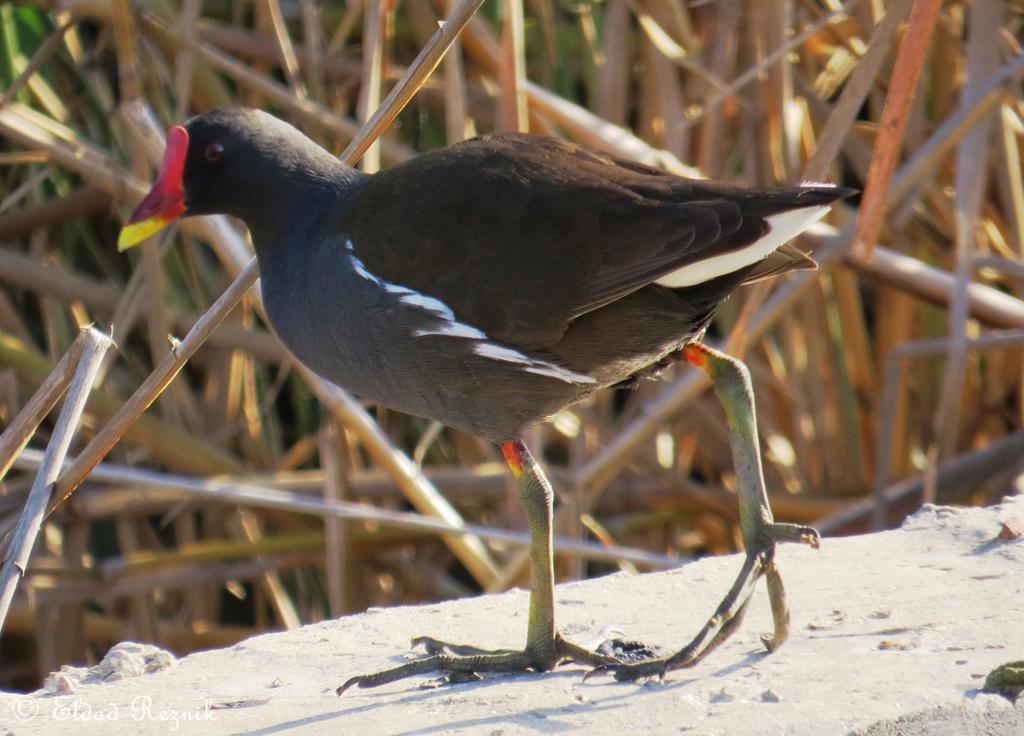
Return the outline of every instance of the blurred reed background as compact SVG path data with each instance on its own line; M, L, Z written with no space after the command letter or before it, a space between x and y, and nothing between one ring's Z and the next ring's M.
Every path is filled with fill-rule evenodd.
M756 184L825 179L866 190L859 213L849 202L799 242L823 267L743 291L724 305L709 338L744 356L755 377L768 487L778 518L815 524L828 535L895 525L922 502L988 503L1015 491L1024 451L1024 243L1022 7L1017 2L911 0L488 0L443 62L360 165L371 171L479 133L520 128L565 137L678 172ZM92 663L118 640L144 639L180 654L367 608L499 591L526 582L525 518L495 447L468 436L330 392L297 369L260 317L258 300L250 294L227 318L73 496L48 517L0 639L0 688L32 688L63 663ZM9 427L87 323L114 334L70 453L78 454L215 301L249 259L241 229L225 220L191 221L122 256L113 245L123 217L148 188L162 144L154 132L214 106L242 104L272 110L340 154L455 5L432 0L319 2L312 0L46 0L0 6L0 425ZM668 567L695 556L737 550L737 507L725 419L701 376L681 365L658 382L609 393L564 412L528 438L547 462L558 491L559 579ZM54 424L50 417L15 461L20 443L0 438L0 535L14 529ZM465 523L479 536L440 533Z

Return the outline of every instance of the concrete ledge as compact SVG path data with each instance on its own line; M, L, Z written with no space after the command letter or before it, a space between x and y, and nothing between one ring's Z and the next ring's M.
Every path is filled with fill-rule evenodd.
M72 691L61 696L0 694L0 735L186 734L501 734L579 732L594 734L658 733L830 735L855 731L873 734L1024 734L1024 704L977 692L987 672L1006 661L1024 658L1024 539L1001 539L1002 523L1024 525L1024 497L990 509L927 507L898 531L847 539L826 539L821 550L783 546L779 559L793 614L793 636L778 653L765 655L757 636L771 625L762 584L739 634L693 670L673 673L664 684L633 685L600 680L581 683L581 669L571 666L549 674L489 678L482 682L423 690L423 677L336 697L333 689L351 675L387 667L404 660L410 638L423 634L488 646L519 646L524 635L527 596L523 591L427 606L379 610L294 631L257 637L228 649L192 655L161 671L98 684L64 683ZM632 577L621 575L558 587L558 613L563 631L578 641L592 640L609 623L627 636L676 648L696 631L730 584L741 560L732 557L707 559L670 572Z

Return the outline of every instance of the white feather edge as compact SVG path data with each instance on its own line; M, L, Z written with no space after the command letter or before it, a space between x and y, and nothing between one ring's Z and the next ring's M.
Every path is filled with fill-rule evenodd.
M559 379L567 383L590 384L596 383L595 378L574 372L552 363L531 357L513 349L491 342L483 342L475 345L473 351L478 355L499 361L519 364L524 366L523 371Z
M819 220L831 209L830 205L801 208L766 217L770 230L761 238L745 248L729 253L709 258L690 264L659 279L654 283L671 288L679 288L692 286L709 281L754 264L768 256L786 242L795 237Z
M568 383L587 384L597 383L594 378L574 372L550 362L530 357L518 351L490 341L485 333L471 326L457 321L452 310L440 300L420 293L401 285L382 280L367 269L365 265L355 254L351 241L346 241L345 246L349 252L354 271L361 277L382 288L398 298L401 303L423 310L441 322L434 328L418 329L413 332L413 337L442 336L475 341L473 353L493 360L523 365L523 371L561 380Z

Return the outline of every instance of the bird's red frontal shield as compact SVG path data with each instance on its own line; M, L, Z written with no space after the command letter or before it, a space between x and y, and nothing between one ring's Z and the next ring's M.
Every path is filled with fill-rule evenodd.
M160 230L185 212L183 180L183 175L189 140L187 131L182 126L176 126L168 132L165 152L157 180L149 193L132 214L121 231L118 241L118 250L123 251L139 243Z

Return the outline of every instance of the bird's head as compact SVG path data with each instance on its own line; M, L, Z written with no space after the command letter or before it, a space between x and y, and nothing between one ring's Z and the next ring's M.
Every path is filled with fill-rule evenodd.
M302 190L301 182L310 185L330 185L331 175L348 168L292 126L262 111L243 108L222 108L191 118L182 126L175 126L168 132L165 153L155 184L124 225L118 240L118 250L123 251L137 244L183 216L220 213L239 217L252 226L263 211L271 211L288 193Z

